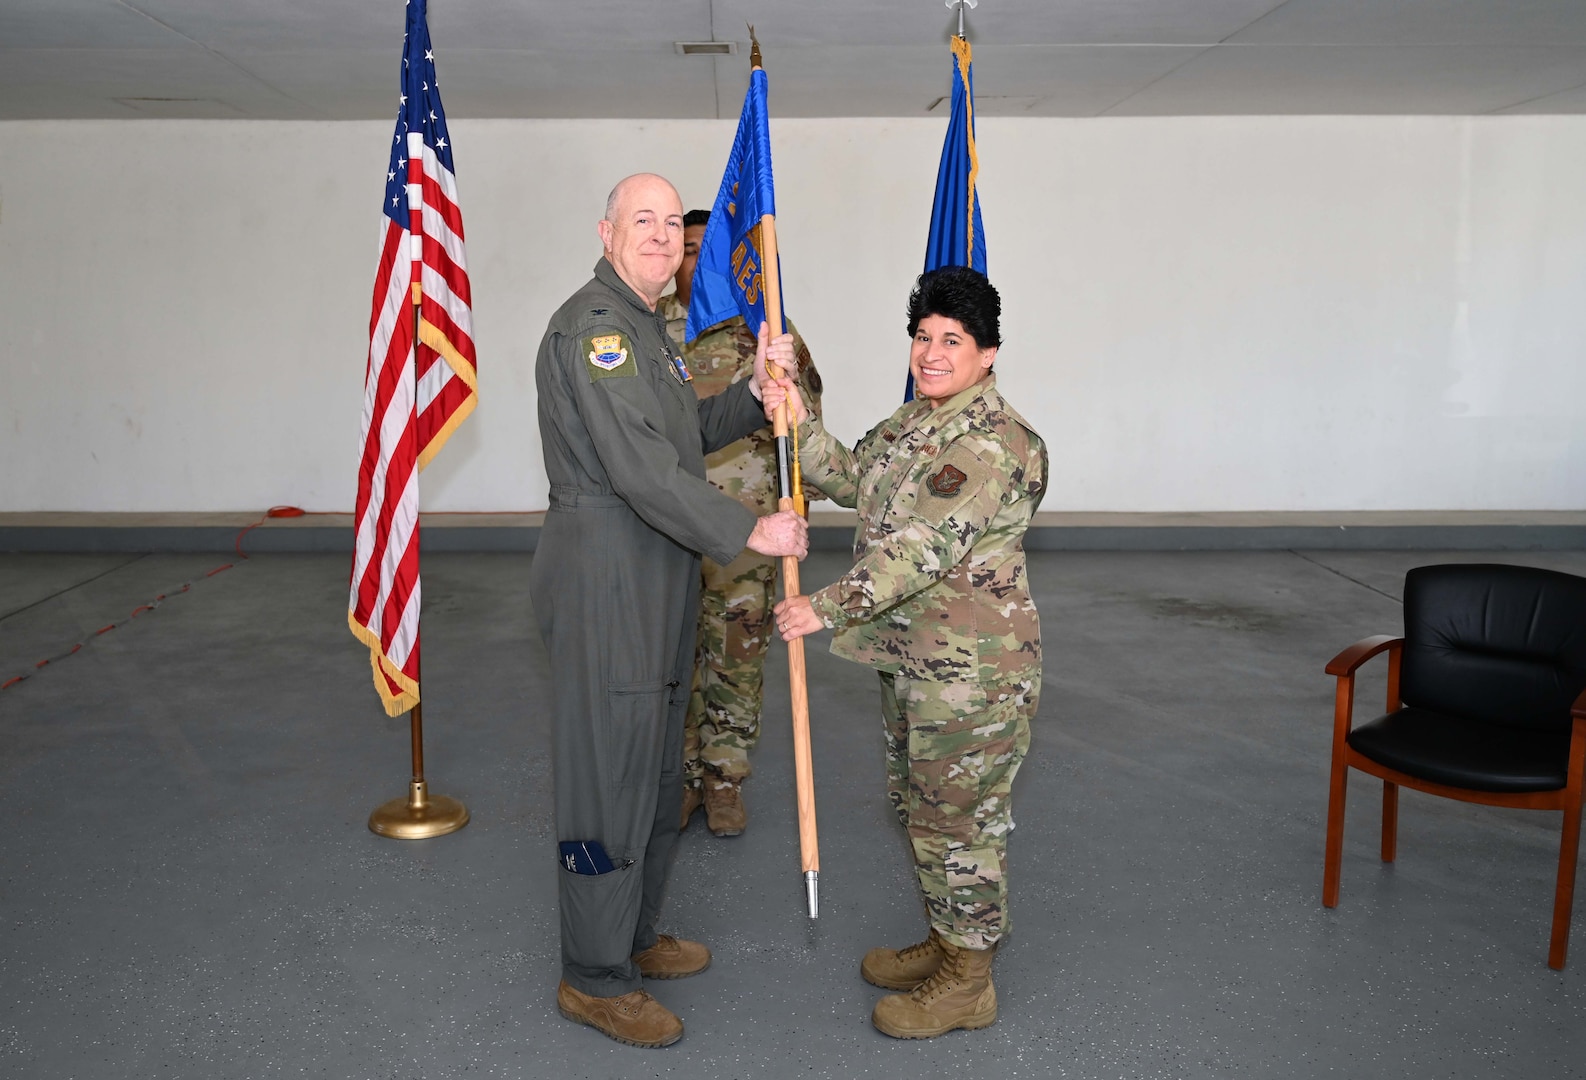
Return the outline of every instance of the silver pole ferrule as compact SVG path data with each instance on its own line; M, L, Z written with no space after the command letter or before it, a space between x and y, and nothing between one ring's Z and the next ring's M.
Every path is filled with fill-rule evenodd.
M804 876L806 887L808 912L809 918L814 919L818 918L819 908L818 871L806 871Z

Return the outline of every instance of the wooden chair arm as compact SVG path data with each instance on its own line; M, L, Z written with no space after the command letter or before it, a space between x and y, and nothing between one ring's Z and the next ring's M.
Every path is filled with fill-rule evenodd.
M1376 635L1362 639L1342 651L1327 664L1325 670L1327 674L1337 676L1351 675L1369 659L1386 650L1402 648L1404 638L1391 635ZM1575 704L1577 708L1586 709L1586 692Z

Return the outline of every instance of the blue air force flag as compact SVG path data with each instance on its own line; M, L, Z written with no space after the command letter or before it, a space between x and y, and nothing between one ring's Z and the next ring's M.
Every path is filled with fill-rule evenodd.
M685 337L691 342L705 330L735 315L741 315L754 332L766 320L764 262L761 223L763 216L776 214L767 105L767 76L762 68L753 69L740 120L718 194L703 238L693 280ZM774 327L772 332L783 333L783 327Z
M984 274L986 270L986 252L976 183L978 178L978 162L975 141L971 47L966 39L954 35L951 45L954 61L949 124L940 161L924 266L927 271L943 266L968 266Z
M950 42L954 61L949 122L940 161L924 264L925 272L944 266L967 266L986 274L986 251L977 190L978 162L975 141L971 44L965 39L955 35ZM914 399L912 373L907 382L905 401Z

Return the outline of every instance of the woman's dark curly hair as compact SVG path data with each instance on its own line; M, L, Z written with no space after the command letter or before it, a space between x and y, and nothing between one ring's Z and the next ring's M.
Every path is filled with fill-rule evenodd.
M979 348L1000 347L1000 296L985 275L965 266L948 266L929 271L919 277L910 296L908 310L908 334L914 336L922 319L934 315L954 319L960 323Z

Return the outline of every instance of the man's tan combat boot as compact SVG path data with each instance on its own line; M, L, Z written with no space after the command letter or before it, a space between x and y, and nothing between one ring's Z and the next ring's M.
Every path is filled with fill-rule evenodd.
M868 951L861 963L861 975L871 984L887 989L901 991L912 991L937 971L945 955L936 931L933 927L924 941L900 949L874 948Z
M660 933L654 945L636 954L632 958L645 978L662 979L676 979L695 975L707 969L711 962L711 953L706 945Z
M559 984L557 997L559 1010L568 1019L593 1027L614 1040L633 1046L649 1048L669 1046L683 1036L683 1024L679 1018L642 989L616 997L592 997L577 990L564 981Z
M708 827L713 834L719 837L740 835L746 829L747 815L741 796L741 782L717 777L707 777L702 787Z
M958 947L944 940L940 942L944 957L938 970L908 994L889 995L878 1002L872 1016L873 1025L885 1034L898 1038L931 1038L956 1029L978 1029L991 1025L997 1018L997 1002L990 974L995 948L975 950Z
M701 788L690 784L686 784L683 791L682 805L679 829L681 831L686 830L691 817L703 804L704 799Z

